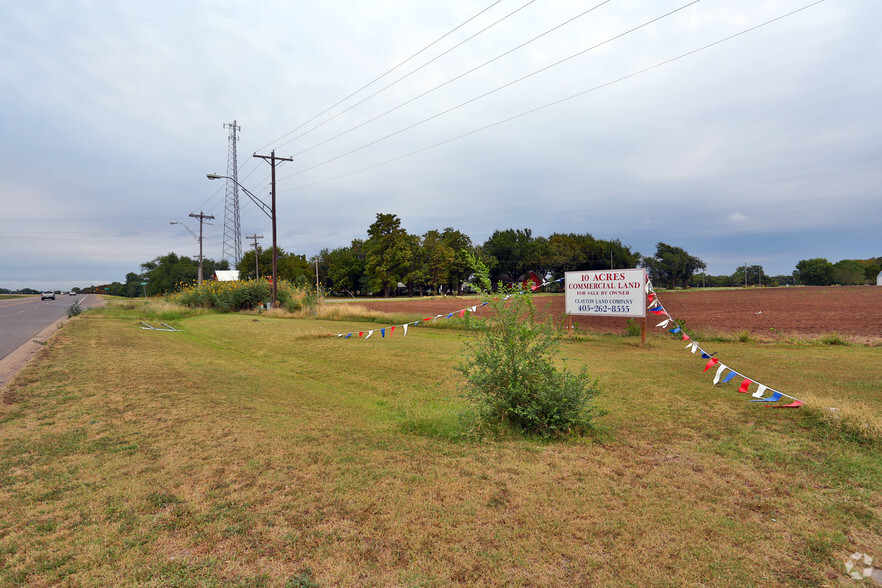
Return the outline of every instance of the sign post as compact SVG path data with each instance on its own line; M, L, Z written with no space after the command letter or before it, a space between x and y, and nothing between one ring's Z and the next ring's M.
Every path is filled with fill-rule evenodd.
M645 344L646 318L646 271L641 268L636 269L592 270L565 273L565 309L568 316L568 327L571 327L571 315L642 318L642 340Z

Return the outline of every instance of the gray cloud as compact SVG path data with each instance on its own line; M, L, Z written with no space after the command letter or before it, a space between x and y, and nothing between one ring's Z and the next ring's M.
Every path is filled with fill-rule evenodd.
M50 2L38 0L0 7L0 64L5 72L0 107L6 116L0 166L0 287L62 287L121 279L144 262L171 251L194 256L197 244L183 228L167 224L200 210L219 218L207 232L206 255L220 258L224 185L206 181L206 172L226 172L226 123L236 119L242 127L239 149L240 181L259 195L267 194L269 166L250 157L255 150L298 156L278 169L281 247L308 255L362 238L377 212L397 213L410 233L452 226L482 242L495 229L530 227L537 234L577 231L620 240L649 255L659 240L680 246L707 261L711 274L730 273L745 261L763 264L768 274L790 273L799 259L879 256L881 121L877 112L882 92L882 51L874 25L881 18L882 6L872 1L826 2L734 39L613 84L603 85L745 30L805 5L794 0L741 2L727 6L703 2L607 43L603 42L681 5L676 2L611 2L511 54L402 107L396 107L590 8L584 1L536 2L358 106L298 138L294 138L521 6L513 1L500 3L351 100L293 132L288 132L403 61L491 3L465 0L433 4L330 2L306 4L270 1L258 7L224 4ZM595 49L386 139L380 139L596 45ZM241 232L269 234L266 216L243 199ZM582 92L581 96L472 134L475 130ZM467 133L463 138L412 154Z

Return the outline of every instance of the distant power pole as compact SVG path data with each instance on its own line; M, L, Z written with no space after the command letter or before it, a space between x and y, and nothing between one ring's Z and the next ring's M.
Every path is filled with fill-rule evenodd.
M237 171L237 145L238 138L237 133L240 129L235 120L229 124L224 123L224 128L229 128L229 142L227 176L233 180L227 180L226 187L225 210L222 252L222 258L231 261L232 268L236 266L242 257L242 242L240 228L239 199Z
M214 219L215 217L211 215L204 215L201 210L199 215L190 212L189 216L195 218L199 219L200 226L198 242L199 240L199 255L198 278L198 286L201 288L203 281L203 221L207 219Z
M255 276L255 280L259 280L259 254L257 240L264 238L263 235L253 235L244 237L247 239L251 239L255 242L253 243L255 256L255 270L256 268Z

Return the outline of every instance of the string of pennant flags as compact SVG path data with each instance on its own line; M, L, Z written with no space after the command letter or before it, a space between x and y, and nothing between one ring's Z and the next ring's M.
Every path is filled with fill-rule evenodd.
M715 368L713 382L714 386L725 384L740 379L738 393L751 394L751 402L759 402L773 408L797 408L804 403L795 397L770 387L749 377L725 364L705 350L682 329L663 306L648 279L645 286L649 313L665 318L655 326L666 330L686 342L686 349L693 354L700 354L701 358L708 360L703 370L704 374ZM467 313L474 313L481 307L490 303L485 302L444 314L427 317L416 321L369 330L345 333L339 333L332 335L342 339L357 338L367 339L377 333L383 338L393 336L398 328L405 338L409 328L428 323L433 323L440 319L461 318ZM535 291L550 284L563 281L564 277L553 281L543 281L532 285L528 291ZM792 402L786 404L778 404L784 397ZM516 294L509 294L503 300L507 299ZM527 293L526 289L518 293ZM751 393L751 386L756 389Z
M407 336L408 328L428 323L433 323L440 319L449 319L455 317L460 318L464 317L466 313L475 313L480 308L490 303L486 300L485 302L444 314L439 314L433 317L431 316L417 321L370 330L354 332L333 334L336 337L346 339L354 337L357 338L367 339L379 331L381 338L390 337L395 333L396 329L401 329L403 336ZM530 287L529 291L535 291L550 284L563 281L564 277L560 279L535 283ZM515 293L504 296L503 300L507 300ZM527 293L527 290L524 290L515 294Z
M688 336L665 309L652 287L651 282L647 279L646 290L649 312L658 316L667 317L655 326L666 330L675 336L679 336L687 343L685 348L693 354L700 353L701 357L708 360L702 373L706 373L716 367L712 385L726 384L734 380L742 379L737 392L748 394L752 386L756 386L751 395L751 402L761 402L772 408L797 408L803 404L801 400L765 385L733 369L706 351L695 341ZM793 401L788 404L777 404L783 397Z

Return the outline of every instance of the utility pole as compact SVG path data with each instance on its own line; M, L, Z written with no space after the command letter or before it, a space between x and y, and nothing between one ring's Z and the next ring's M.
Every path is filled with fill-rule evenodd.
M259 254L257 240L265 237L262 235L258 235L254 234L254 235L244 237L247 239L251 239L255 242L253 243L255 256L255 267L256 271L255 276L255 280L259 280L259 262L258 258Z
M241 261L242 253L239 206L237 151L236 145L238 141L237 131L241 130L235 120L229 124L225 123L223 128L229 128L229 142L227 174L231 180L226 183L226 192L222 252L222 258L230 261L233 268Z
M215 217L211 215L204 215L202 211L198 215L191 213L188 216L199 219L200 226L198 242L199 240L199 255L198 278L198 286L201 288L203 281L203 221L207 219L214 219Z
M274 149L269 156L263 155L253 154L253 157L263 159L271 164L271 208L272 230L273 249L272 266L272 305L274 309L277 304L277 284L278 280L277 265L278 250L277 243L277 225L276 202L276 161L293 161L293 158L276 157Z

